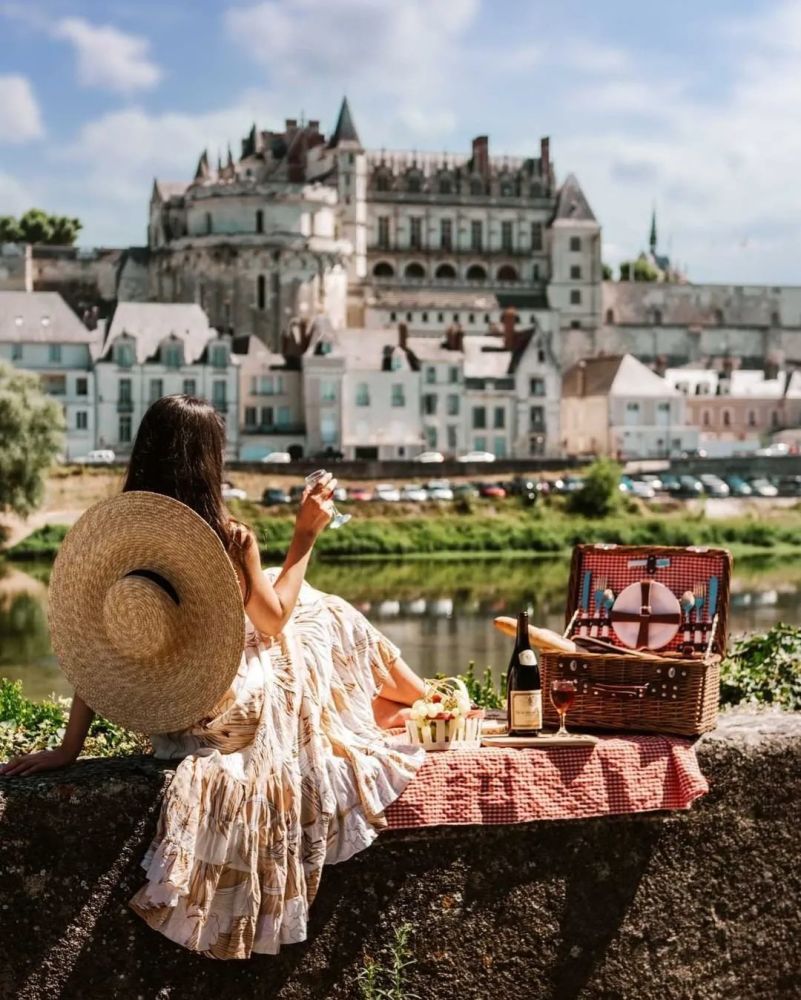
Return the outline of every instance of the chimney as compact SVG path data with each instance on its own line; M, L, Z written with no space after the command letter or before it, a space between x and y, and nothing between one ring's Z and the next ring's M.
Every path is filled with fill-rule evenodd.
M457 325L454 334L454 349L460 352L464 352L464 332L461 325Z
M577 364L577 395L583 398L586 393L586 361L582 360Z
M667 359L665 355L658 355L655 361L654 368L655 373L662 377L664 377L667 367Z
M516 337L515 327L518 319L517 311L511 305L503 311L501 318L503 333L504 350L514 350Z
M297 128L297 119L285 119L285 130L288 132Z
M405 322L398 323L398 344L401 349L406 350L408 345L408 328Z
M472 142L472 147L473 169L484 177L488 177L489 173L489 141L487 135L475 137Z
M540 159L541 173L546 183L549 179L550 173L550 142L549 137L542 137L540 143Z

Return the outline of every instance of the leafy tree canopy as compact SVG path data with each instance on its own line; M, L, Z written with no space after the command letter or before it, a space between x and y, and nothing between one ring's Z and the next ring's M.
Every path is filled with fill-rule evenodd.
M55 245L73 245L83 227L80 219L64 216L52 215L38 208L31 208L18 219L12 216L0 216L0 242L7 242Z
M569 509L574 513L589 517L603 517L612 514L620 505L621 495L620 488L621 466L610 459L602 458L593 463L587 470L582 488L569 496Z
M0 491L0 511L11 511L24 517L37 507L43 495L45 473L63 444L64 419L61 407L43 391L36 376L0 362Z

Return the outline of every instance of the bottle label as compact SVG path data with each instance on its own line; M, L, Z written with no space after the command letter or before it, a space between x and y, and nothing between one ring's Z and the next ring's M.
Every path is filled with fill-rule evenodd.
M521 651L518 656L519 664L527 666L533 666L537 664L536 656L533 650L529 649Z
M542 728L542 690L532 690L528 691L512 692L511 696L509 728L513 730L538 730Z

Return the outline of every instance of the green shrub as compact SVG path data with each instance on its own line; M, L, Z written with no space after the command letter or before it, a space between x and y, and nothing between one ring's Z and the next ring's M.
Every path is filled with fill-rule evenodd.
M721 703L729 705L744 703L767 704L794 711L801 711L801 627L781 624L772 627L767 633L748 636L737 641L731 653L722 665Z
M569 496L568 510L583 516L599 518L608 516L620 508L621 501L620 480L622 469L618 464L609 459L604 458L595 462L587 469L582 488Z

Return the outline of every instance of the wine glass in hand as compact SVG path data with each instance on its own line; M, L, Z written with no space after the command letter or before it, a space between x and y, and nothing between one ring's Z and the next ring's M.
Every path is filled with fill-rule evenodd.
M556 734L558 736L565 736L569 734L565 726L565 717L575 700L577 688L576 681L562 678L554 678L551 683L550 695L551 701L560 718L560 726Z
M331 505L332 519L329 525L330 529L337 529L347 523L351 518L352 514L344 514L338 511L332 500ZM309 488L313 488L328 472L324 469L318 469L311 473L305 477L305 483Z

